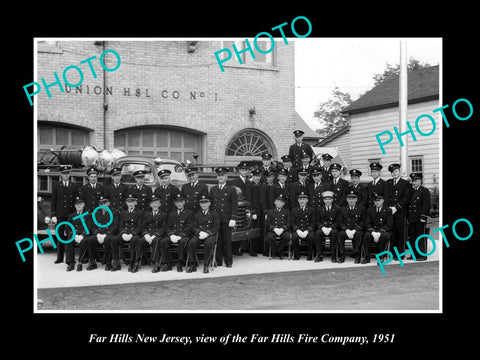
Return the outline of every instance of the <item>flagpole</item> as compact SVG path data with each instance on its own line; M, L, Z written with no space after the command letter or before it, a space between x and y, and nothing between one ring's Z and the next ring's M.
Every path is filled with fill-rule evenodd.
M399 123L400 133L404 134L407 130L408 106L408 87L407 64L407 44L406 40L400 40L400 63L399 86ZM404 146L400 146L400 151L401 177L407 177L407 172L408 168L407 164L408 160L408 138L406 135L403 139Z

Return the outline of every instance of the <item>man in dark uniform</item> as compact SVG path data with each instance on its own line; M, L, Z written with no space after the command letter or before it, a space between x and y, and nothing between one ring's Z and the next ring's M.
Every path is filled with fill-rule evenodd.
M190 181L190 183L183 184L180 191L181 195L185 198L185 208L191 210L194 214L200 210L199 199L204 195L208 195L208 186L198 180L198 168L192 167L186 170L187 175Z
M369 263L370 259L371 247L372 241L379 244L379 252L385 252L389 240L391 236L391 232L393 225L393 218L391 209L384 205L384 195L380 193L375 194L374 206L367 209L367 212L365 226L366 231L364 233L362 246L365 257L360 259L362 264ZM386 256L385 254L382 258Z
M422 261L427 259L425 255L420 255L415 246L416 239L421 235L426 234L426 224L431 205L431 195L429 190L421 185L423 177L421 173L412 173L410 176L412 180L412 188L408 208L408 228L409 242L414 251L416 261ZM427 254L427 242L426 238L422 238L418 243L418 247L423 254Z
M160 200L161 204L160 209L168 215L175 208L174 203L175 198L181 193L178 188L170 183L170 179L171 171L167 169L161 169L158 173L160 180L160 186L155 189L154 193Z
M150 210L145 211L143 215L143 223L141 236L136 247L136 256L137 266L131 271L136 273L139 269L146 245L152 246L152 250L151 259L155 262L152 271L154 274L160 270L159 260L160 258L160 241L165 235L167 223L167 214L160 210L160 199L154 195L152 195L149 201Z
M310 165L311 158L309 154L307 152L303 152L301 155L301 162L300 166L299 166L294 169L295 176L298 180L298 174L300 171L308 173L307 174L306 181L307 183L311 183L313 180L311 176L311 172L313 168L313 165Z
M379 163L374 162L370 164L371 174L373 181L367 184L368 204L367 208L375 207L374 200L377 194L382 194L384 197L384 205L389 206L388 202L389 198L389 187L386 181L380 177L383 166Z
M271 257L273 258L278 254L281 260L283 259L284 249L290 239L290 231L291 221L290 212L284 208L285 203L285 199L281 193L275 197L275 208L267 211L266 222L266 230L267 230L265 238L271 249ZM277 236L281 239L277 250L276 239Z
M248 179L249 169L247 162L240 162L237 167L239 174L239 176L231 181L230 185L240 189L242 194L243 199L250 201L251 199L250 191L251 187L251 181ZM248 247L248 242L246 239L245 241L233 243L232 246L232 254L234 255L243 256L242 248L245 249ZM253 255L252 251L249 252Z
M127 207L125 201L128 191L128 185L121 183L121 179L122 175L121 172L121 168L113 168L110 172L111 177L113 181L108 185L104 186L104 193L110 200L110 208L115 210L118 212Z
M294 260L299 260L300 256L300 244L303 239L307 244L307 261L312 261L315 224L316 220L314 207L308 206L308 193L302 192L298 194L298 203L299 205L292 210L291 215L292 236L293 254Z
M337 205L333 204L333 191L325 191L322 195L324 204L317 209L316 210L316 218L317 222L315 228L317 229L314 238L317 250L317 257L315 258L315 262L323 261L323 252L325 244L325 237L330 237L331 260L334 264L337 262L336 254L338 239L338 225L340 213L340 209Z
M267 171L263 173L262 178L266 180L264 182L260 181L261 184L260 189L260 200L262 205L262 209L266 210L274 208L274 201L275 197L274 192L274 176L275 176L273 171Z
M106 264L105 270L108 271L112 269L111 262L111 253L112 241L118 232L118 212L110 208L110 201L107 195L101 195L98 204L99 206L108 207L111 213L105 208L99 208L95 213L95 223L92 213L91 234L86 238L88 249L89 261L89 265L87 266L87 270L92 270L97 268L96 260L96 250L99 245L104 245L104 256L101 264Z
M250 204L251 208L252 220L252 228L259 228L261 229L259 238L250 239L250 255L257 256L257 252L266 251L263 248L264 239L264 235L265 217L267 209L263 208L264 204L261 200L261 190L262 184L260 183L261 175L261 170L255 168L252 172L252 180L250 186L249 196L247 200Z
M297 181L296 175L294 171L294 168L292 164L292 160L289 155L285 155L281 157L282 161L282 168L286 170L288 175L287 176L286 183L290 184L296 181Z
M285 204L285 208L289 210L290 210L290 203L289 199L290 193L290 183L287 182L288 176L289 175L287 170L283 168L282 168L278 170L277 178L278 182L273 186L273 196L276 197L279 193L283 194L286 203Z
M301 130L295 130L293 133L295 137L295 143L290 146L288 155L292 161L293 169L298 167L302 164L301 157L302 153L307 153L311 160L314 155L311 146L303 142L303 138L304 132Z
M389 187L389 201L388 199L389 206L392 211L394 221L392 231L392 245L397 247L399 253L403 253L405 248L406 236L406 223L407 209L410 199L410 194L411 186L408 181L400 177L400 172L401 164L391 164L388 169L391 173L392 179L387 180ZM394 256L395 261L399 259Z
M339 224L338 246L339 252L340 262L343 262L345 257L345 241L347 238L352 240L352 242L354 253L354 263L359 264L361 260L361 244L365 225L366 209L362 205L358 205L358 196L356 190L352 189L347 194L347 205L343 206L340 211Z
M196 258L196 252L199 244L204 243L204 249L205 259L204 264L203 273L209 273L209 267L213 254L212 252L220 226L220 219L218 213L210 210L211 201L208 195L202 195L199 202L201 208L198 212L194 214L193 225L193 234L194 234L188 243L188 249L190 264L187 264L188 267L186 272L195 272L198 265Z
M322 196L323 192L328 190L332 190L332 185L328 182L323 180L323 172L321 166L315 166L312 168L311 175L313 180L308 186L309 205L316 209L323 205L323 200Z
M129 189L129 193L132 193L137 199L137 203L136 208L144 212L148 210L149 206L149 202L153 194L151 187L144 184L145 178L147 171L143 170L136 170L133 174L136 184Z
M298 195L300 192L304 192L308 194L308 185L306 181L308 174L306 170L300 169L300 170L297 174L299 180L290 185L290 195L289 199L290 203L290 208L293 209L297 204Z
M103 186L100 184L98 184L98 171L94 167L90 167L87 171L88 183L82 186L79 191L79 196L85 200L85 211L92 212L98 204L98 200L100 196L104 194Z
M226 168L220 167L215 170L217 174L217 178L218 184L212 187L209 194L212 204L212 210L218 213L220 218L220 227L217 246L216 258L218 267L222 265L223 259L227 268L232 267L233 260L232 253L232 246L231 242L232 234L232 230L236 225L236 221L238 210L238 198L237 193L234 187L227 185L228 171Z
M77 266L77 271L82 271L82 263L87 253L87 237L90 233L91 225L91 213L83 216L80 215L88 212L85 209L85 202L83 198L79 196L76 196L74 201L75 211L68 216L67 221L72 224L75 230L75 235L74 239L66 244L66 255L67 271L73 271L75 264L75 251L74 246L78 244L79 250L79 263ZM70 226L66 226L67 239L71 239L73 235L73 231Z
M119 233L112 241L112 250L113 260L112 271L116 271L121 269L120 260L120 246L128 242L129 244L129 251L130 255L128 271L131 272L135 266L135 258L136 246L140 237L143 224L143 211L135 207L137 200L133 194L129 193L126 199L127 208L119 212Z
M272 155L268 153L264 153L262 156L262 164L263 164L261 169L262 173L261 183L263 183L267 182L267 177L273 175L273 181L275 181L276 169L274 165L272 163Z
M321 168L322 170L322 179L327 182L331 182L332 181L332 177L330 165L331 165L331 161L333 158L330 154L326 153L325 153L323 154L322 155L322 160L323 164Z
M332 176L332 180L331 182L332 186L332 190L334 193L333 199L333 203L341 207L346 205L346 196L348 185L349 185L347 181L341 177L342 166L338 163L334 163L330 165L330 169Z
M67 165L62 165L59 169L61 178L58 184L52 188L51 207L51 219L52 223L56 224L67 221L69 215L75 211L74 200L78 194L79 186L70 180L70 176L71 166ZM57 257L54 263L56 264L64 261L64 255L65 245L61 242L57 242L57 250L56 248ZM60 238L65 239L65 225L62 225L59 229Z
M174 198L175 209L171 211L168 217L166 235L160 242L162 260L160 266L160 271L167 271L172 269L172 259L170 251L171 244L177 244L177 250L178 259L177 266L177 272L182 272L185 261L186 247L192 233L193 227L193 212L190 210L185 208L185 199L180 193Z
M348 185L347 191L349 194L352 190L356 192L357 196L357 200L356 204L359 206L367 207L368 203L367 187L363 184L360 183L360 177L362 176L362 172L360 170L356 169L351 169L350 172L352 182Z

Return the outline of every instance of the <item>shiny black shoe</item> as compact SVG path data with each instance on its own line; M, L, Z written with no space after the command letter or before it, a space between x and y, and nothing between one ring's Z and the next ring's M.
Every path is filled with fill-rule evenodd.
M336 257L332 257L331 260L332 263L337 263L337 261Z
M107 265L106 263L105 270L106 271L111 271L112 270L112 266L109 262Z
M154 265L153 269L151 271L152 273L156 273L160 271L160 266L158 265Z
M71 271L75 269L75 264L73 263L69 264L67 264L66 272L67 270L67 272Z
M231 268L232 266L232 264L231 263L224 265L228 268Z
M54 264L63 263L63 260L60 260L58 259L54 261Z
M344 257L340 257L338 260L338 263L342 263L346 260L345 259Z
M257 257L257 253L253 252L252 253L251 251L250 256L255 257Z
M209 267L208 266L204 266L203 271L203 273L207 274L208 272L209 274Z
M141 262L140 261L136 261L133 267L131 272L134 273L138 272L139 271Z
M360 258L359 257L355 257L354 262L354 264L359 264L360 262Z
M79 272L77 271L82 271L82 263L79 263L77 266L76 271Z
M323 260L323 256L320 255L316 257L314 261L315 262L322 262Z
M183 267L181 265L177 265L177 272L183 272Z
M296 256L298 257L294 257L294 260L300 260L300 257ZM308 258L307 259L308 261ZM310 260L311 260L311 259L310 258Z
M134 265L134 263L132 262L130 262L128 268L128 272L132 272Z
M111 271L116 271L121 270L121 265L119 261L118 262L114 260L113 263Z
M196 266L189 266L188 268L187 266L186 273L196 272L197 269Z
M235 251L231 253L234 255L239 256L243 256L243 252L239 251Z
M95 269L97 269L97 264L95 263L89 263L86 270L89 271Z
M312 255L308 255L306 260L308 261L312 261Z

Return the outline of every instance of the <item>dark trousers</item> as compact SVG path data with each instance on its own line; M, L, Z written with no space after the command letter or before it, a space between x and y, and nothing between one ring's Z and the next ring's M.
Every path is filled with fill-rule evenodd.
M372 236L370 231L366 231L363 237L362 250L363 248L364 254L366 259L370 259L371 253L371 248L373 241L373 236ZM379 253L387 250L387 245L390 238L391 234L390 232L381 232L381 234L378 243L377 242L379 249Z
M204 245L204 259L205 257L204 265L207 266L209 265L213 255L212 251L216 240L216 236L210 236L203 240L200 240L197 236L193 236L188 242L187 246L188 250L189 262L190 263L186 265L191 265L198 266L196 254L199 245L202 244Z
M108 235L106 236L102 245L100 244L96 235L91 235L87 237L88 255L91 263L95 262L96 256L96 251L99 246L104 246L104 260L105 264L109 264L111 262L112 242L114 235Z
M119 262L120 256L120 247L124 244L129 243L130 262L135 260L135 253L137 242L138 244L139 236L137 235L133 235L133 237L128 241L123 240L122 235L117 235L112 238L111 242L112 252L112 256L115 261Z
M152 255L151 257L154 262L155 265L159 265L160 264L161 252L160 242L164 239L157 236L156 235L154 239L153 239L151 244L152 248Z
M168 236L160 240L161 260L161 264L172 264L172 257L170 251L170 247L174 244ZM182 237L176 244L177 248L178 264L183 266L185 261L185 250L187 243L190 239L187 237Z
M226 265L233 264L231 236L232 237L231 230L230 226L229 228L228 223L220 223L219 233L218 240L216 256L216 261L218 266L222 266L222 260L224 259Z
M405 249L406 237L407 236L406 231L406 217L404 216L394 216L394 221L392 230L392 234L391 238L392 242L392 246L396 246L399 253L403 253Z
M416 258L426 258L426 256L419 253L416 249L415 245L417 237L421 235L426 233L426 223L418 221L414 223L409 223L408 227L409 241L410 245L412 248ZM427 254L427 239L428 238L424 237L418 241L418 246L420 250L423 254Z
M64 259L66 245L62 242L58 241L55 242L56 246L57 261L63 261ZM65 229L66 225L63 225L58 228L58 233L61 239L63 240L67 240L65 233ZM57 218L57 223L60 223L68 220L68 217L64 217L60 218Z
M317 251L318 256L323 256L323 253L325 245L325 238L328 237L330 240L330 244L331 254L332 258L336 258L338 232L336 229L332 229L329 234L330 235L326 236L323 232L321 228L319 228L315 233L314 238L315 244Z
M147 245L152 247L153 252L152 253L151 258L153 261L156 255L156 254L155 250L159 252L160 254L160 250L159 248L157 249L158 244L159 246L158 240L158 236L155 236L152 240L150 244L147 241L144 236L139 237L139 238L135 248L136 257L136 261L141 261Z
M363 232L360 230L356 230L352 240L352 245L354 252L355 257L360 257L361 253L361 245L363 236ZM338 237L338 249L339 255L340 257L344 257L345 251L345 241L348 237L345 231L344 232L343 230L339 232Z
M66 253L66 263L69 264L75 264L75 248L77 244L74 239L72 241L66 244L65 243ZM83 262L81 261L88 255L87 252L87 240L88 236L84 236L83 238L78 245L79 251L79 262Z
M267 242L271 249L271 255L276 257L277 253L279 256L283 256L284 252L284 249L290 239L290 234L288 231L284 231L281 235L280 234L278 248L276 242L277 235L272 231L267 231L266 235L265 236L265 241Z
M311 258L313 251L314 237L314 233L313 231L309 231L306 237L307 238L302 239L300 238L296 232L297 231L293 231L292 234L292 238L293 254L294 258L299 258L300 256L300 249L301 241L305 241L307 245L307 256Z

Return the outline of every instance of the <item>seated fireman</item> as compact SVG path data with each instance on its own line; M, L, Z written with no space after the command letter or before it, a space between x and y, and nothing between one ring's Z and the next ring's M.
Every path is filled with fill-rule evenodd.
M167 214L160 210L160 200L156 195L152 195L149 201L150 210L144 212L142 234L138 242L138 246L136 248L136 260L138 264L141 264L146 244L153 246L152 247L152 253L151 257L154 262L154 266L152 270L153 273L158 272L160 268L159 264L160 254L159 241L164 238L167 220ZM133 272L138 271L138 268L134 268Z
M170 212L167 219L166 237L163 238L160 242L161 254L162 258L160 266L160 271L168 271L172 269L172 258L170 250L172 244L177 244L177 253L178 257L177 268L178 273L183 271L185 252L186 245L190 238L192 232L193 222L193 213L190 209L185 209L185 198L178 192L174 201L175 209Z
M110 208L110 198L106 195L101 195L97 205L102 206L95 213L95 217L96 223L92 220L92 231L91 235L87 237L89 260L89 264L86 270L92 270L97 268L97 265L95 261L96 251L98 246L104 246L104 255L102 263L106 265L104 270L109 271L112 269L111 260L112 241L118 233L118 213L114 210ZM105 207L109 207L110 213Z
M265 222L266 226L266 232L265 239L271 249L271 257L273 258L278 254L281 260L284 258L284 249L290 239L290 223L291 225L290 212L286 209L284 209L285 201L283 194L278 194L275 198L274 205L275 203L275 208L267 211L267 214ZM277 235L280 240L278 248L277 249L276 240Z
M79 263L77 266L77 271L82 271L82 264L87 252L87 244L86 237L90 234L91 222L90 213L84 216L80 216L88 211L84 211L85 205L85 201L81 196L76 196L74 200L75 212L69 215L67 221L73 226L74 230L70 226L66 226L67 240L72 238L74 231L75 231L74 239L66 244L66 257L67 271L73 271L75 264L75 252L74 245L78 243L79 249Z
M129 243L130 260L128 270L130 272L134 269L135 252L136 248L135 247L138 242L140 236L143 223L143 211L136 208L136 197L131 193L127 194L126 202L127 208L119 212L119 233L112 241L112 254L113 258L112 271L116 271L121 269L120 260L120 246L123 244Z
M386 250L387 244L390 238L393 225L393 219L392 210L388 207L384 205L384 195L380 193L374 195L374 206L368 208L366 218L366 226L365 224L366 231L363 237L363 242L362 247L364 251L365 257L361 259L361 264L370 263L370 257L372 241L379 244L379 252L383 252ZM382 261L387 255L383 255L381 259Z
M333 263L337 263L336 252L337 248L338 224L340 209L337 205L333 204L333 200L334 192L329 190L322 193L323 202L324 204L317 209L317 223L314 241L317 249L317 257L315 258L315 262L323 261L323 253L326 237L330 237L331 260Z
M308 205L309 200L308 196L304 191L298 194L298 206L293 209L291 214L292 224L292 239L294 260L299 260L300 256L299 250L301 239L307 242L307 260L311 262L313 251L314 230L315 224L315 212L314 208Z
M345 241L347 238L351 240L354 252L354 263L357 264L361 261L361 255L360 251L363 234L365 223L366 210L362 205L358 205L358 194L356 190L350 189L347 193L346 197L347 205L341 207L339 225L340 231L338 237L338 242L339 256L344 259L345 247Z
M209 273L209 267L214 255L212 251L217 237L220 225L220 219L217 212L210 210L211 201L207 195L202 195L199 201L200 207L201 208L198 212L194 214L193 223L193 232L194 234L188 243L189 263L186 272L195 272L198 265L196 255L197 249L200 244L204 244L204 253L205 257L203 273Z

